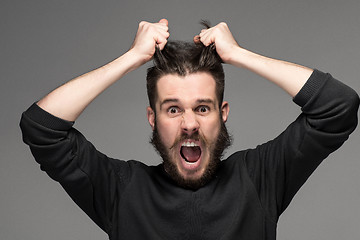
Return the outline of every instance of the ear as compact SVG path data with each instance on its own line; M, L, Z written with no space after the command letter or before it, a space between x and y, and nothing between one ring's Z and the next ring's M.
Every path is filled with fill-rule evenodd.
M149 105L147 108L147 115L148 121L150 125L152 128L153 131L155 127L155 113Z
M221 106L221 113L222 119L224 123L227 121L230 109L229 107L229 103L225 101L224 101Z

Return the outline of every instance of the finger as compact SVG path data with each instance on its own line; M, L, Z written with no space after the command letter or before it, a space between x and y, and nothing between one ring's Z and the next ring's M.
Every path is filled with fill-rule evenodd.
M159 32L158 34L159 38L164 39L168 40L166 39L168 39L170 34L168 33L170 32L165 31L167 32Z
M157 22L159 23L155 23L154 26L159 30L168 31L169 29L168 25L167 25L164 23L163 23Z
M162 19L158 22L167 26L168 26L168 20L166 19Z
M159 48L161 50L164 48L167 42L167 38L160 36L159 36L155 39L156 43L156 44Z
M168 38L170 33L169 34L168 28L167 26L163 26L161 27L157 26L157 30L156 28L157 34L159 34L167 38Z
M202 41L200 41L200 37L201 36L197 35L196 36L195 35L193 39L194 43L198 44Z
M200 33L200 35L198 36L200 36L199 40L206 46L209 46L212 42L213 44L213 37L211 33L211 31L205 31L207 32Z
M169 37L170 33L167 31L163 31L165 30L158 29L155 35L154 34L154 39L155 39L157 44L159 44L165 41L167 41L167 40Z
M205 35L209 35L211 31L210 31L206 29L207 30L202 30L199 35L201 38L207 36Z
M162 25L159 24L154 26L157 27L155 28L159 31L163 31L168 32L169 29L168 26L164 25L160 24Z

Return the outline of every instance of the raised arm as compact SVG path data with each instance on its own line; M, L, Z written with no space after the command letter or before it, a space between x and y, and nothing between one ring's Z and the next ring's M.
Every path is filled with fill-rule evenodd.
M247 69L273 82L282 88L292 96L295 103L301 107L302 112L295 121L288 126L279 136L272 140L258 146L254 149L247 152L244 165L250 178L254 184L260 200L270 219L276 222L281 213L285 210L296 193L320 163L331 153L340 147L348 138L358 124L357 113L360 100L356 92L352 89L334 78L329 74L291 63L262 56L240 47L234 39L226 23L221 23L214 27L204 30L194 38L194 42L201 42L205 45L215 44L216 50L224 62Z
M231 64L235 66L247 69L265 78L274 83L283 89L293 97L298 93L312 73L312 69L292 63L266 57L255 53L240 47L235 40L226 23L221 23L211 28L202 30L200 34L194 37L194 42L201 42L205 45L215 44L216 49L219 55L225 63Z
M97 69L76 78L59 87L40 100L37 104L46 111L57 117L70 121L75 121L85 108L101 93L107 88L120 79L129 72L139 67L151 59L155 51L156 44L161 49L164 47L169 36L168 27L168 22L165 18L156 23L140 22L138 30L134 42L130 50L123 55L109 63Z

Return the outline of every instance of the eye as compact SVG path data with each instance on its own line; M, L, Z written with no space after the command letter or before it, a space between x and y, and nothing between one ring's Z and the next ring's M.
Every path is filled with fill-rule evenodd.
M180 109L179 108L175 106L172 106L168 108L167 112L171 115L175 115L179 113L180 113Z
M208 113L210 111L210 107L202 105L202 106L197 107L196 111L202 114Z

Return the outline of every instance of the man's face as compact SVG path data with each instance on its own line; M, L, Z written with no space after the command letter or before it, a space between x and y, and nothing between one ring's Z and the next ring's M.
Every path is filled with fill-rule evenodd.
M157 83L157 92L158 97L155 103L156 113L149 107L147 113L149 122L153 129L153 143L163 158L165 171L179 184L191 188L197 188L203 185L213 176L223 150L229 145L229 141L226 129L224 124L227 120L229 109L227 102L223 102L220 110L215 91L215 81L210 74L203 72L191 74L184 77L177 75L166 75L160 78Z

